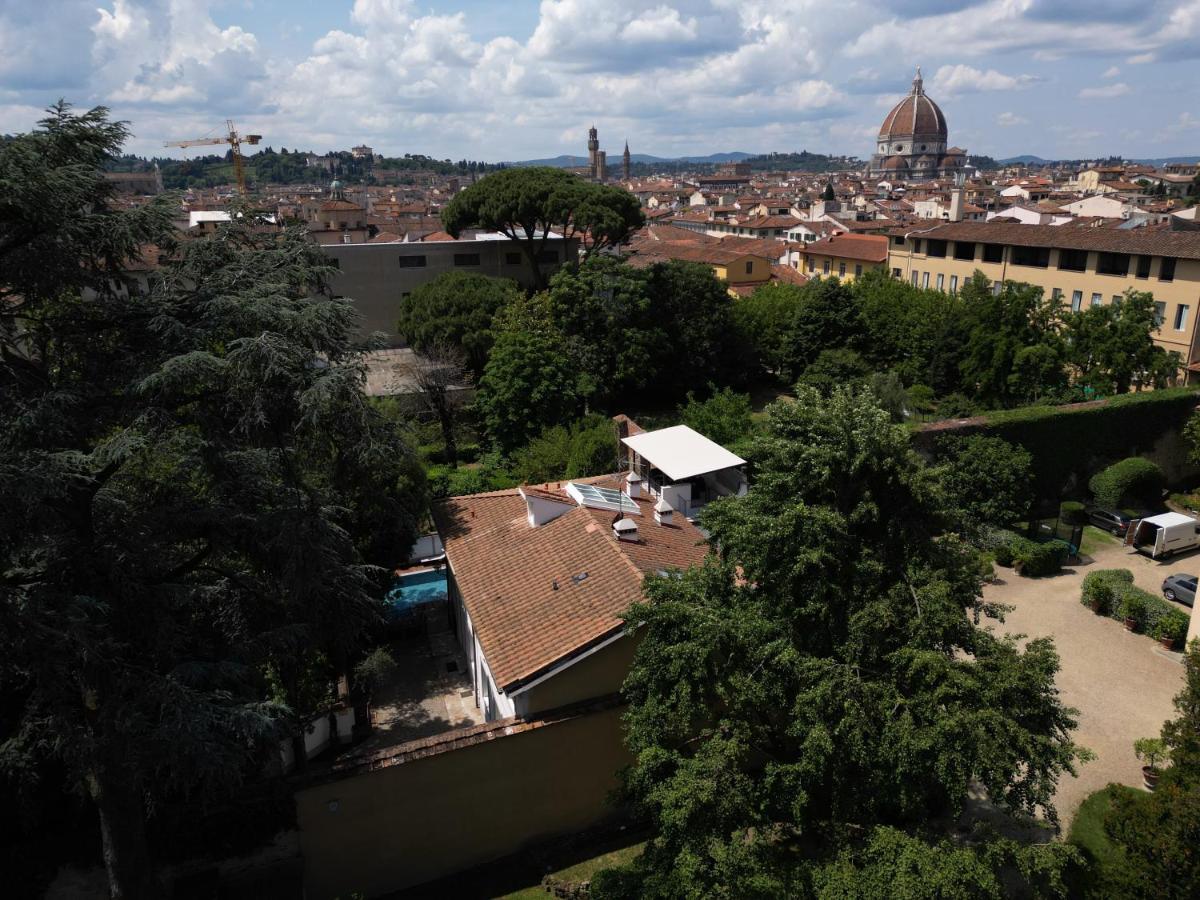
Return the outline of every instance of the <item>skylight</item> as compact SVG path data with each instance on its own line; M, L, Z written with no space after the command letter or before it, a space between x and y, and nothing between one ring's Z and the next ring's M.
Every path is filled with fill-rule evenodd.
M609 488L603 488L588 484L569 482L566 487L566 491L576 502L590 508L641 515L641 510L637 503L631 499L621 491Z

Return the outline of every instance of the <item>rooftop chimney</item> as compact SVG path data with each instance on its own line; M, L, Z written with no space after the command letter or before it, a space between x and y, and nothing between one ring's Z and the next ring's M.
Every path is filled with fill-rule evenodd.
M664 499L660 497L654 508L654 517L656 522L661 525L668 525L672 524L674 508Z
M632 499L636 499L640 496L642 480L640 476L634 471L630 471L625 479L626 485L626 493Z
M614 522L612 526L614 534L618 540L634 542L638 542L638 531L636 522L628 518L621 518Z

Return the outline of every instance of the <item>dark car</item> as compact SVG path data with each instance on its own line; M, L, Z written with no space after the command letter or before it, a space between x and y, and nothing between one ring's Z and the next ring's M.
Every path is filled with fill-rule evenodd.
M1162 591L1165 598L1172 601L1178 601L1189 607L1193 606L1197 589L1198 580L1196 576L1181 573L1168 576L1162 584Z
M1117 536L1124 536L1128 529L1132 517L1120 511L1096 507L1088 507L1086 511L1090 524L1109 532Z

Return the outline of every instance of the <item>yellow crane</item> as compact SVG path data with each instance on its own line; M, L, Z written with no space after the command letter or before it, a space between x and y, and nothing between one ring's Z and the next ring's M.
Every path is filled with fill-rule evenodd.
M241 150L241 144L257 145L263 136L256 134L239 134L236 130L232 120L226 120L228 134L224 136L203 138L165 143L163 147L179 147L184 148L203 145L227 144L231 146L236 179L240 194L246 193L243 161Z

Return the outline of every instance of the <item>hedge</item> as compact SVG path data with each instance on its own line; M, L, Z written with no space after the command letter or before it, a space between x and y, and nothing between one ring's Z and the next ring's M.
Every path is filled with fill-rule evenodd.
M1065 501L1060 504L1059 516L1062 522L1069 524L1087 524L1088 520L1085 504L1075 501Z
M1150 452L1165 433L1180 431L1200 402L1196 388L1182 387L1125 394L1098 401L1060 406L1035 406L990 412L964 421L926 424L916 430L913 438L919 449L932 453L939 438L948 435L982 434L999 437L1023 447L1033 455L1033 474L1037 495L1044 499L1059 498L1073 481L1081 485L1100 467L1113 461Z
M1157 500L1165 479L1160 468L1152 461L1139 457L1129 457L1105 468L1090 479L1089 487L1098 505L1112 509L1120 508L1123 501L1149 502Z
M1005 567L1018 566L1020 575L1028 577L1040 577L1058 572L1069 552L1068 544L1057 540L1039 543L1004 529L991 529L985 533L980 541L980 549L991 552L997 564Z
M1093 597L1102 601L1101 612L1118 621L1122 621L1126 616L1126 612L1130 612L1137 623L1136 630L1156 637L1165 629L1178 628L1179 617L1187 618L1183 612L1162 598L1133 585L1133 572L1125 569L1108 569L1089 573L1084 579L1081 590L1081 604L1090 607ZM1186 621L1183 626L1184 634L1187 627Z

